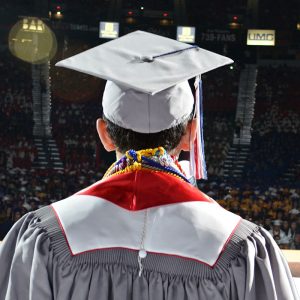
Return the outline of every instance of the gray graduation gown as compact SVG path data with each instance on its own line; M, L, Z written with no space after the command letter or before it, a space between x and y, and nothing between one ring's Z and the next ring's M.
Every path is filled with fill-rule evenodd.
M177 257L154 254L148 254L144 261L144 270L140 278L136 251L121 249L110 249L90 252L86 252L80 255L72 256L69 247L53 210L49 207L45 207L35 212L29 213L16 223L5 239L0 249L0 300L46 300L50 299L69 300L130 300L162 300L235 299L290 300L299 299L287 264L275 242L267 231L243 219L239 224L215 266L211 267L192 260L188 260Z

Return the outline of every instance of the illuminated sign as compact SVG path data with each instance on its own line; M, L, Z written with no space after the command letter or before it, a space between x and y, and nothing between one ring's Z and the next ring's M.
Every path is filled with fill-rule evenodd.
M181 42L192 43L196 42L195 41L195 27L186 27L178 26L177 29L177 40Z
M119 37L119 23L113 22L100 22L99 35L100 38L114 39Z
M22 30L26 32L30 32L43 33L45 30L45 25L42 20L35 18L24 18L22 21Z
M249 29L247 35L247 45L266 46L274 46L275 44L275 30L267 30L253 29Z

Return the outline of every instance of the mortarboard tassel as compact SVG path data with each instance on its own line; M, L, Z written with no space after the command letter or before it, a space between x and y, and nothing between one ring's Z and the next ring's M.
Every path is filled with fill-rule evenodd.
M195 110L194 117L198 120L198 124L197 129L196 138L194 142L191 146L190 156L191 172L195 179L207 179L207 173L205 159L204 147L203 126L203 101L202 86L202 82L199 75L197 76L194 83L195 87Z

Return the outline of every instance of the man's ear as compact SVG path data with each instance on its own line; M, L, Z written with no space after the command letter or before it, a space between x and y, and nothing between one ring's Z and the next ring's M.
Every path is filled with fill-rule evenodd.
M116 148L112 140L107 131L107 125L105 121L103 119L99 118L98 120L97 118L96 126L99 137L106 151L110 152L111 151L115 151L116 149Z
M190 151L190 145L195 141L197 133L198 120L196 119L192 119L188 124L184 135L181 140L180 146L182 151Z

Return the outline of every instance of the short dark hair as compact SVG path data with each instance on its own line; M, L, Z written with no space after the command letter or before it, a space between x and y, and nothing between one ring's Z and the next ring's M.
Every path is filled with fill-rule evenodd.
M107 125L107 131L118 151L124 153L131 149L138 150L150 148L155 148L161 146L167 151L175 149L179 144L181 139L186 132L187 124L192 120L192 113L190 118L185 121L169 129L164 130L156 133L152 133L148 134L136 132L132 130L123 128L115 124L109 120L103 115L103 119Z

